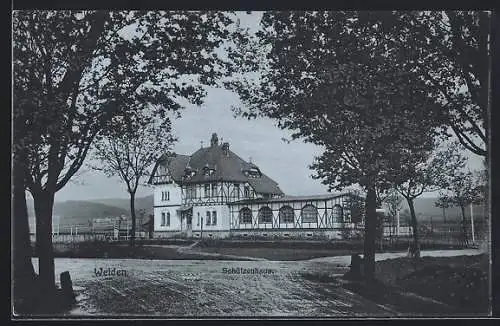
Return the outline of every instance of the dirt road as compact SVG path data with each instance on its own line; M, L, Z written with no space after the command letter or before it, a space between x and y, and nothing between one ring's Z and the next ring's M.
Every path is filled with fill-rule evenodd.
M221 317L239 316L244 317L287 316L291 317L309 316L332 317L353 316L394 316L399 314L389 307L379 305L349 291L342 287L340 282L319 283L304 278L304 273L325 273L331 275L339 275L345 273L349 261L348 257L335 257L328 259L321 259L305 261L242 261L178 260L92 259L56 259L56 274L69 270L78 298L78 307L68 313L74 316L154 316L177 317L200 317L204 316Z

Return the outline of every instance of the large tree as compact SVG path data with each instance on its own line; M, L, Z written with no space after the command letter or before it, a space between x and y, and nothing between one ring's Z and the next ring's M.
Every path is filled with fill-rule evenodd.
M436 202L436 207L449 207L456 206L460 207L462 219L462 240L464 245L468 245L467 226L467 221L465 213L466 207L471 204L477 204L483 199L481 195L482 186L480 180L470 171L458 170L453 174L448 176L447 187L440 192L438 200Z
M159 153L165 153L170 150L172 145L175 140L171 133L171 122L167 120L160 124L156 123L152 120L144 125L131 128L134 132L110 132L95 143L95 149L93 157L101 164L93 164L92 169L101 171L108 177L118 177L125 185L130 197L131 231L130 244L134 246L136 231L136 222L135 199L136 193L139 186L145 184L144 179L150 176L150 172L149 168L157 161Z
M112 117L121 116L124 126L140 124L145 110L152 110L155 116L165 118L167 111L179 111L186 102L201 104L205 94L204 85L214 85L219 78L229 73L229 61L215 52L232 33L232 21L227 12L172 12L154 11L150 12L92 11L15 11L13 20L14 112L24 112L22 132L14 136L21 138L27 166L22 165L26 176L25 185L33 196L35 204L37 245L39 259L39 274L43 285L49 290L55 288L52 240L52 212L55 193L64 187L74 174L80 169L95 138L108 127Z
M411 254L416 258L420 257L418 224L414 204L415 199L424 193L437 191L447 186L447 177L453 175L458 170L464 168L466 161L459 151L459 144L454 143L445 145L441 148L438 148L439 142L429 137L427 147L415 152L401 151L398 161L391 172L391 177L397 190L407 201L410 212L410 218L413 236L413 243L411 247Z
M247 117L266 116L277 120L279 127L293 131L292 139L300 138L321 146L325 149L312 166L316 170L318 178L331 189L344 188L354 184L360 185L366 193L365 208L365 277L370 280L374 275L375 240L377 225L377 191L382 192L390 186L387 175L402 149L410 151L417 150L422 146L422 135L434 132L442 120L441 113L433 99L429 97L423 82L410 71L404 70L409 59L388 41L388 34L383 23L386 15L380 14L378 24L368 20L363 13L346 12L265 12L262 19L262 29L257 35L257 41L247 40L241 45L240 52L241 66L251 71L258 71L258 76L248 74L232 84L246 106L235 111Z

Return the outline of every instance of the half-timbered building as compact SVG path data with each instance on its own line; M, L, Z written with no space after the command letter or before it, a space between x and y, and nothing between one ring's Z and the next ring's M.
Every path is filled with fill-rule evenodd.
M243 237L248 236L290 237L319 235L331 238L342 238L342 230L348 228L359 229L359 223L363 222L352 217L348 203L350 197L349 193L306 196L286 196L276 182L263 173L257 165L246 161L230 150L228 141L219 145L217 134L212 134L210 146L200 148L190 156L177 154L163 155L155 165L149 183L154 185L154 237L166 237L178 235L189 237L209 237L218 238L239 235Z

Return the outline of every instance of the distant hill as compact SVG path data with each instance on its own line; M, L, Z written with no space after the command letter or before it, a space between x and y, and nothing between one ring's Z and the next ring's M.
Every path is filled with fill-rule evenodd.
M127 198L104 198L102 199L92 199L87 201L94 203L98 203L117 207L130 211L130 200ZM146 216L153 213L153 207L154 199L153 195L148 195L150 196L140 197L135 199L135 208L136 212L137 212L144 208Z
M70 227L78 225L81 230L88 228L90 220L97 219L102 219L112 217L118 217L123 215L130 216L128 205L128 199L123 201L127 203L127 205L113 205L91 201L84 201L68 200L70 201L56 202L55 201L53 214L60 217L59 226L62 232L68 231ZM34 204L32 200L27 201L29 220L30 218L30 228L32 232L34 231L35 221ZM141 198L137 198L137 203L141 203L139 207L136 210L138 217L139 215L139 209L146 204L141 202ZM152 211L152 202L150 210Z
M423 221L427 221L431 219L436 222L444 220L443 209L435 206L436 198L416 198L414 205L415 211L419 219ZM459 207L449 207L451 208L446 208L444 213L447 221L457 220L461 220L461 211ZM480 220L484 219L484 209L483 205L473 205L473 212L475 220ZM402 203L402 208L400 212L401 216L409 216L409 208L405 199ZM470 207L467 207L465 211L466 217L470 219Z

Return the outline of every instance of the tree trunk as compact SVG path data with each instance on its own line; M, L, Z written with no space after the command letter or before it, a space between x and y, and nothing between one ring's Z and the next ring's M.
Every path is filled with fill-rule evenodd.
M25 188L24 180L21 169L18 167L14 166L14 180L13 185L14 189L13 198L14 204L13 211L14 243L13 249L14 263L14 277L21 277L25 276L34 277L34 269L31 261L32 251L31 243L30 239L29 220L27 208Z
M414 206L414 200L410 198L406 198L409 206L410 211L412 228L413 232L413 245L410 249L411 256L414 258L420 258L419 233L418 235L418 223L416 217Z
M52 216L55 192L50 192L45 190L41 192L33 194L34 199L35 211L37 222L37 241L41 241L38 245L39 253L38 251L39 265L39 275L42 287L49 291L55 290L55 280L54 257L52 241Z
M37 217L36 210L35 212L35 251L36 257L39 257L40 249L41 251L40 246L43 241L44 240L41 239L43 230L42 232L41 220Z
M135 192L130 192L130 203L131 217L132 223L130 241L130 245L133 246L135 245L136 224L135 204Z
M365 228L364 251L364 274L365 280L369 281L374 279L375 275L375 257L376 245L377 225L376 202L376 194L374 185L369 185L367 188L367 194L365 202Z
M466 221L465 210L465 206L461 205L462 223L462 234L465 247L466 246L468 245L467 227Z
M13 210L12 214L13 232L13 293L14 312L19 313L29 312L34 307L33 296L36 292L35 285L36 276L32 262L32 250L30 238L29 223L26 200L25 185L22 168L15 160L13 168Z

